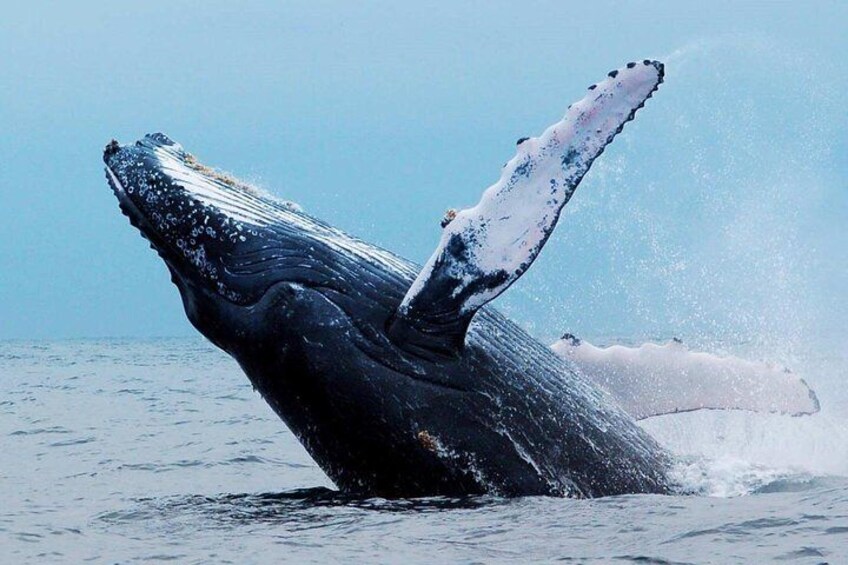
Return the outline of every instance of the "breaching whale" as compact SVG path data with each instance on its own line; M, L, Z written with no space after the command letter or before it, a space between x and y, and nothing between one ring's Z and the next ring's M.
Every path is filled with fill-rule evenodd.
M539 137L521 139L516 152L477 206L446 217L439 246L423 268L325 224L297 208L203 165L167 136L154 133L129 146L111 142L104 152L107 178L124 213L164 260L179 291L189 320L205 337L235 358L256 388L337 486L347 492L388 497L479 494L591 497L624 493L667 493L675 488L668 474L673 460L606 391L491 307L486 306L527 270L552 232L561 211L594 161L663 81L664 65L647 59L611 72Z

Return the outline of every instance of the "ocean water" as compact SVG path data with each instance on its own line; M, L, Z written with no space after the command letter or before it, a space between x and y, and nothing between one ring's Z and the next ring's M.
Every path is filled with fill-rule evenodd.
M824 410L813 417L793 418L724 412L682 414L649 420L643 425L682 458L678 475L701 496L623 496L592 500L478 497L461 499L365 500L341 496L250 385L234 362L201 340L0 342L0 451L0 549L5 563L150 561L262 563L267 562L458 562L535 561L681 563L759 563L773 561L800 563L848 562L848 423L841 380L848 366L844 347L796 358L796 367L820 393Z

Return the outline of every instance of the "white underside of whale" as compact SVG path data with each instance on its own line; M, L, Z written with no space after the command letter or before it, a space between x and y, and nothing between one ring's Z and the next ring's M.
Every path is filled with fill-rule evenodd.
M561 357L573 363L579 371L609 392L636 420L665 414L706 409L725 409L797 415L811 414L819 411L819 403L814 393L802 378L783 367L764 362L754 362L731 356L725 357L703 352L691 351L682 343L674 341L664 344L646 343L636 348L617 345L598 347L584 341L569 337L556 342L550 347Z

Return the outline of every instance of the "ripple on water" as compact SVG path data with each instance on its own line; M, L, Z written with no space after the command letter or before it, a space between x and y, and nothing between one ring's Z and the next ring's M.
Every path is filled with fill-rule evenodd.
M247 523L257 522L295 524L302 520L314 527L314 511L324 509L339 509L343 515L346 511L369 511L379 513L436 513L451 510L472 510L504 504L510 504L510 500L489 496L474 496L454 498L443 497L389 500L380 498L363 498L323 487L314 487L275 493L259 493L175 496L160 498L143 498L135 501L135 506L126 510L106 512L98 516L99 520L110 522L146 521L155 516L171 520L189 516L207 519L213 524L225 526L228 522Z
M53 426L44 428L41 427L37 428L17 430L10 433L9 436L23 436L47 434L65 434L72 433L72 431L66 428L59 426Z
M799 549L787 552L776 557L777 560L783 561L806 560L809 558L823 558L828 554L820 548L814 547L803 547Z

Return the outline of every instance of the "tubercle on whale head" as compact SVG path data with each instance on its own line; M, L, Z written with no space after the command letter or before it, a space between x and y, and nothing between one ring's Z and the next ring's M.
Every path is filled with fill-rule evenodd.
M272 259L284 252L287 244L296 243L297 229L293 228L287 233L279 228L287 216L300 213L293 205L277 201L229 175L205 166L164 134L149 134L134 144L122 145L113 139L106 147L103 156L106 167L106 176L123 212L165 262L181 295L187 316L194 326L223 349L230 350L233 338L246 339L254 337L266 324L244 313L258 302L278 294L277 301L287 296L280 287L287 283L285 269Z

